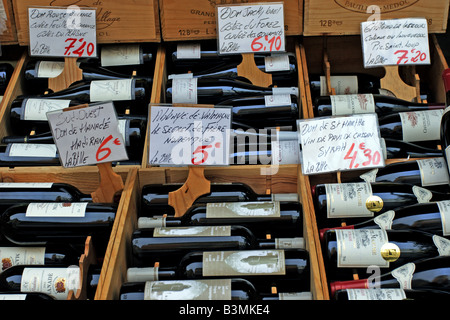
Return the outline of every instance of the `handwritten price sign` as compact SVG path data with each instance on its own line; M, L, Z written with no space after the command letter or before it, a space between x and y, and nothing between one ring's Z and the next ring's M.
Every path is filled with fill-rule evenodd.
M219 54L231 54L261 52L285 52L284 17L284 7L282 2L271 2L273 3L234 5L229 5L217 6L217 18L219 49Z
M48 112L47 116L55 143L57 147L61 162L64 167L68 168L129 159L128 158L124 141L123 133L120 132L116 114L113 103L109 103L93 104L83 108L75 108Z
M72 57L86 57L97 56L96 49L96 9L81 9L75 6L64 9L57 9L52 7L46 8L28 8L29 20L30 52L30 56Z
M378 127L378 122L376 114L360 114L348 116L299 120L297 122L298 132L302 150L302 170L304 174L316 174L330 172L379 167L383 167L385 165Z
M361 33L364 57L364 64L366 68L388 65L405 65L430 64L427 19L415 18L404 19L368 21L361 23Z

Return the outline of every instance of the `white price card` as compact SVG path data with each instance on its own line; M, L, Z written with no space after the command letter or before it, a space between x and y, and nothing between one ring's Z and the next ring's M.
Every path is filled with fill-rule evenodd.
M29 27L29 35L30 41L29 48L31 56L68 57L97 57L96 38L96 9L82 9L77 6L70 6L66 8L42 7L32 7L28 8Z
M119 124L114 106L112 102L94 104L81 108L71 108L48 112L47 117L58 152L62 166L66 168L90 165L115 161L128 160L128 156L125 146L123 135L119 128Z
M285 52L284 15L284 7L283 2L268 2L270 3L227 5L218 5L216 13L217 21L218 45L220 54L232 54L262 52Z
M228 165L230 153L229 147L231 122L231 108L174 107L173 105L154 105L150 107L150 134L149 157L149 165L175 166L180 165Z
M381 167L385 165L380 139L378 119L375 113L334 117L325 117L301 120L297 120L297 124L299 139L301 145L302 167L302 171L305 175L348 170Z
M361 34L365 68L377 67L391 65L409 65L430 64L427 20L423 18L408 18L404 19L382 20L367 21L361 23Z

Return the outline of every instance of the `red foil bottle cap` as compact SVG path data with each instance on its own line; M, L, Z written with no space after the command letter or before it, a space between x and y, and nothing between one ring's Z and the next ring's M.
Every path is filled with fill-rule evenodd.
M319 230L319 236L321 241L325 240L324 239L325 232L329 230L344 229L354 229L354 225L350 225L346 226L335 227L327 228L323 228Z
M444 86L446 91L450 91L450 67L449 69L445 69L442 74L443 82L444 82Z
M362 279L360 280L340 281L331 282L330 285L330 289L331 297L333 297L337 291L347 289L367 289L368 287L368 280L366 279Z

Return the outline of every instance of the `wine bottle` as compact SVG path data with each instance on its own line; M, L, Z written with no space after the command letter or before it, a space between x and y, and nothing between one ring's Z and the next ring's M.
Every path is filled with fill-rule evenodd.
M248 228L238 225L227 226L201 226L179 227L171 227L148 229L143 230L141 229L135 230L132 235L131 242L133 257L138 261L144 264L148 264L156 262L161 258L166 262L168 258L172 261L179 260L182 255L194 250L234 250L257 249L305 249L304 239L300 237L292 238L258 239L255 236Z
M428 289L429 290L418 290L395 288L387 289L389 288L379 289L374 288L370 289L348 289L340 290L335 293L335 300L344 301L350 301L359 300L357 301L368 300L388 301L395 300L409 300L426 301L431 300L435 301L450 298L450 293L444 291Z
M290 87L276 88L256 86L240 80L198 78L174 78L167 81L165 90L167 102L172 103L208 104L217 104L226 100L239 97L259 96L278 94L292 94L298 96L298 87Z
M382 138L388 138L406 141L407 142L415 142L420 145L435 146L440 143L440 126L443 110L437 110L402 112L384 116L378 118L380 134Z
M44 293L34 292L13 292L15 293L7 292L0 292L0 300L4 301L7 300L15 300L36 301L46 301L50 300L51 301L56 300L54 297Z
M318 117L336 115L347 115L365 113L376 113L378 117L382 117L403 112L412 112L421 111L438 110L446 108L444 104L429 104L412 102L385 95L375 94L338 94L340 95L322 96L315 99L313 110L314 116Z
M443 153L442 150L438 149L437 146L432 146L428 147L420 145L414 143L406 142L402 140L398 140L386 138L381 139L383 151L386 159L413 158L442 157Z
M447 168L450 173L450 132L449 128L450 120L450 107L449 109L450 103L450 69L444 69L442 76L446 93L446 103L447 107L445 109L441 120L440 127L440 139L441 147L443 151L443 155L445 159L447 164Z
M50 295L58 300L67 300L70 289L76 293L81 286L80 279L80 269L78 265L73 265L61 267L56 267L33 265L20 265L9 268L0 274L0 291L15 293L22 292L40 292ZM93 274L99 274L100 269L94 265L85 271L88 279L93 278ZM87 285L86 290L88 299L93 299L95 295L94 287ZM86 282L90 283L90 279Z
M440 256L414 262L410 262L391 271L383 274L365 279L342 281L334 281L330 283L330 296L334 297L336 292L340 290L349 289L380 288L400 288L410 290L437 290L450 292L450 256Z
M37 203L32 203L26 204L19 204L9 208L0 215L0 229L3 235L11 242L20 245L30 243L45 242L49 241L67 243L80 243L84 244L87 236L91 236L95 245L102 249L106 248L114 221L117 208L116 204L78 202L62 203L63 202Z
M0 167L11 167L34 166L59 166L61 165L57 149L55 144L29 143L12 143L14 144L0 145Z
M324 262L327 269L327 279L339 280L352 279L352 273L358 273L365 274L368 267L373 266L378 266L382 271L391 270L407 263L423 259L439 256L446 256L450 255L450 240L443 237L415 230L394 230L372 229L335 229L326 231L323 238Z
M338 219L348 220L349 223L357 223L390 210L394 210L399 207L419 203L444 200L450 199L448 193L443 193L427 189L422 187L401 183L379 182L371 183L363 182L345 183L319 184L312 187L312 194L315 207L316 216L319 227L336 226Z
M258 300L258 293L250 281L244 279L235 278L231 279L221 279L181 280L152 281L138 282L127 282L121 285L119 300Z
M330 80L331 88L335 89L334 95L366 94L389 94L393 97L393 93L380 87L380 78L376 76L368 74L359 73L357 74L334 74L330 76ZM309 81L312 98L317 98L323 96L328 96L326 84L326 76L318 74L310 74Z
M3 96L10 81L13 73L14 71L14 67L9 63L0 63L0 96Z
M307 251L299 249L295 250L269 250L208 251L194 251L187 254L181 259L178 265L171 265L167 267L160 267L128 268L127 277L127 282L191 279L206 279L211 278L220 279L234 277L242 278L252 282L257 290L269 292L271 287L275 286L280 292L295 292L309 289L309 256Z
M302 235L302 205L298 202L281 202L277 201L265 202L260 201L258 202L236 202L199 204L191 207L181 217L167 216L163 216L166 212L160 212L160 216L147 217L141 216L138 220L138 229L151 229L159 227L196 226L211 226L232 225L237 224L249 228L257 238L266 238L266 234L270 234L274 237L296 237Z

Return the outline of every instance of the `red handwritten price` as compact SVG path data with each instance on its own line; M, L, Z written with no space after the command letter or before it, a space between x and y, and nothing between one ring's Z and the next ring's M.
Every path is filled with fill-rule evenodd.
M409 62L411 62L416 63L420 61L424 61L428 58L426 53L419 50L412 49L410 50L398 50L394 52L398 59L397 64L405 64Z
M370 148L366 148L364 143L360 143L358 147L359 148L354 151L355 147L355 143L352 143L351 147L350 148L344 157L345 160L351 160L349 168L351 169L354 168L358 168L360 164L355 162L357 157L358 151L361 150L366 158L367 158L367 161L362 162L361 165L364 167L370 165L370 164L377 165L380 163L381 157L380 153L377 150L372 156L372 151Z
M269 50L270 51L279 51L282 45L282 41L281 36L274 36L270 38L267 35L263 37L258 37L253 40L251 44L251 48L253 52L261 51L261 50L265 51Z
M86 49L86 53L90 56L94 53L95 49L95 45L91 42L87 43L84 39L84 38L77 39L73 38L69 38L65 40L65 43L70 43L65 48L64 56L69 56L73 54L74 55L78 55L80 58L83 54Z
M106 159L110 156L112 152L110 148L104 146L109 142L109 141L113 139L113 135L109 135L101 144L98 149L96 153L96 159L97 161L101 161ZM116 145L120 145L120 142L118 138L116 138L112 143ZM102 153L105 152L107 153L101 157L100 156L101 152Z
M197 165L198 165L202 164L206 162L209 156L208 149L212 148L214 146L212 145L205 145L197 147L193 153L194 157L191 160L192 164ZM214 145L215 148L220 148L221 144L222 143L218 142ZM194 155L198 154L200 159L195 159L198 158Z

